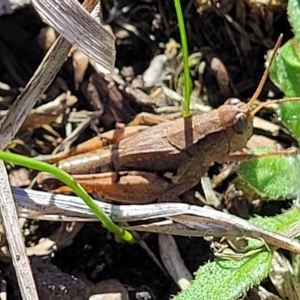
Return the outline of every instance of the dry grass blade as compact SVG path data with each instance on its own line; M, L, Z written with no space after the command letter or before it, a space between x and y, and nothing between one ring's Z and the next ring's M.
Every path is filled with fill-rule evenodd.
M264 239L266 243L277 248L282 248L296 253L300 253L300 243L284 235L279 234L260 228L241 218L209 208L190 205L182 203L163 203L143 205L113 205L103 202L95 201L115 222L124 222L139 221L163 218L171 219L173 223L168 222L165 226L159 226L155 224L139 225L131 227L126 227L126 229L131 230L188 236L209 236L224 237L222 236L235 237L246 236L260 239ZM97 220L92 211L77 197L68 196L37 191L13 188L14 196L20 215L30 218L44 220L68 221L77 220L88 222Z
M36 102L51 83L57 73L64 62L72 45L64 39L59 37L50 49L44 59L35 73L22 92L12 106L8 113L0 123L1 135L0 147L4 149L7 145L17 133L27 116L31 111Z
M60 37L51 48L35 74L19 96L10 110L0 124L0 149L4 149L21 127L25 119L35 104L39 97L46 89L50 84L63 63L70 49L70 44ZM4 163L0 161L0 182L1 186L0 205L5 231L10 249L20 288L23 299L38 299L34 281L22 238L22 233L19 226L18 217L16 212L12 195Z
M44 21L58 31L65 39L78 48L97 63L102 66L101 71L104 73L110 73L113 69L115 58L115 47L113 34L108 30L99 22L92 17L80 4L77 0L68 0L62 1L58 0L54 1L42 0L32 0L32 3ZM95 12L99 12L100 1L94 9Z
M70 44L62 38L59 38L51 48L35 74L15 102L8 113L2 121L0 125L1 130L0 135L0 148L4 149L18 131L35 104L39 97L46 89L50 84L62 65L66 58L70 48ZM18 280L23 299L38 299L34 282L30 269L29 261L26 255L25 248L22 239L22 234L19 225L17 214L15 210L13 198L10 189L5 167L1 160L0 167L0 182L1 186L0 205L5 230Z
M18 216L14 205L14 201L11 190L5 166L2 160L0 162L0 209L3 223L8 244L12 259L13 264L16 271L16 275L18 280L22 299L27 300L38 300L37 292L30 265L28 258L26 254L25 246L23 242L22 235L18 220ZM1 133L0 138L1 140Z
M272 269L269 275L271 281L282 299L299 300L300 298L300 289L299 280L296 275L293 267L290 262L282 253L275 251L273 255L272 264Z
M178 248L174 238L170 235L159 234L158 236L160 255L165 267L168 271L174 281L182 291L189 287L193 277L185 265L183 259L182 259Z
M35 73L0 124L0 149L4 149L21 127L25 119L31 111L36 102L53 80L66 58L72 45L66 40L60 36L51 47ZM0 160L0 185L1 189L0 200L0 206L7 238L12 258L13 264L15 268L23 299L38 299L34 281L28 259L22 239L22 233L19 225L17 212L16 211L5 168L4 163ZM107 51L105 56L100 59L102 65L110 70L113 66L114 56L114 52ZM77 3L79 7L73 6L76 12L80 12L85 16L89 14ZM45 2L45 9L53 6L57 1ZM77 23L78 19L78 15L76 15L76 21L73 13L73 22ZM114 51L114 45L112 42L109 49ZM97 22L92 26L99 28L99 23ZM64 1L60 3L66 3L70 4L70 1ZM107 34L101 38L104 40L108 35ZM78 26L81 30L86 31L82 27ZM62 16L60 20L66 21ZM38 1L34 1L37 6ZM78 39L73 42L76 44ZM93 0L89 0L85 2L90 2ZM83 34L78 32L79 36ZM46 9L42 12L46 13Z

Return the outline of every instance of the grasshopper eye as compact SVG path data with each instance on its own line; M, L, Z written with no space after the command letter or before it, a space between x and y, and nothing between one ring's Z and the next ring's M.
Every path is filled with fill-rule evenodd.
M235 116L233 126L234 131L238 134L243 134L245 131L248 125L246 115L243 113L239 113Z
M232 98L228 99L225 103L226 104L235 106L239 104L240 102L241 104L241 100L240 100L237 98Z

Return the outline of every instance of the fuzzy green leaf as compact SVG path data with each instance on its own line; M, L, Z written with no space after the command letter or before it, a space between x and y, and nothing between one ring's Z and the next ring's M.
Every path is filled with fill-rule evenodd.
M270 69L270 76L273 82L284 92L286 97L294 97L300 95L300 84L299 86L300 78L300 62L299 51L295 39L293 38L285 43L278 51L278 54L275 59Z
M270 77L274 83L283 91L286 97L296 97L300 96L300 60L299 49L296 42L295 37L287 42L279 49L278 54L275 59L271 67L270 72ZM288 102L281 105L278 114L280 119L289 129L293 134L296 139L300 142L300 102ZM299 22L300 18L297 18L297 22Z
M219 300L226 300L235 299L241 295L246 291L255 285L259 284L268 274L271 267L272 255L269 251L263 251L238 261L219 260L208 263L202 267L199 268L197 272L196 277L189 289L186 290L172 299L177 300L198 300L202 299Z
M245 181L261 195L273 200L292 199L300 195L300 184L299 180L300 174L300 155L296 156L271 156L247 162L241 163L238 172L239 176Z
M250 223L251 223L259 227L272 231L272 232L281 233L288 229L295 222L300 220L300 212L298 208L294 207L290 209L279 215L272 217L255 217L250 219Z
M231 299L235 299L254 285L259 284L268 274L270 270L272 258L272 253L267 251L263 251L238 261L219 260L206 264L198 269L195 279L190 288L176 296L173 300L214 299L226 300ZM294 207L284 213L274 217L256 217L251 219L250 222L258 226L278 233L283 232L289 228L294 223L300 219L300 211ZM248 250L260 247L264 244L261 240L249 239L249 245L244 250Z
M196 274L196 277L189 289L176 296L173 300L213 299L235 299L254 285L259 284L268 274L270 270L272 257L272 252L263 251L238 261L218 260L207 264L199 268ZM291 225L300 219L300 211L294 207L284 213L274 217L256 217L251 219L250 222L260 227L279 233L286 231ZM261 247L264 242L254 239L248 239L249 244L245 249L246 251Z
M298 208L294 207L279 215L272 217L255 217L250 219L249 222L257 226L268 230L274 232L278 233L282 233L289 229L294 223L300 220L300 212ZM261 241L257 239L252 239L252 238L248 240L248 246L243 250L247 252L252 249L255 249L260 247L263 246L263 241Z
M298 45L300 45L300 21L299 17L300 13L300 1L298 0L289 0L288 3L288 7L287 7L289 19L290 23L293 28L294 33L297 41Z
M300 145L300 102L286 102L288 103L283 103L280 107L278 111L279 119L290 131L298 142ZM300 95L299 93L298 96Z

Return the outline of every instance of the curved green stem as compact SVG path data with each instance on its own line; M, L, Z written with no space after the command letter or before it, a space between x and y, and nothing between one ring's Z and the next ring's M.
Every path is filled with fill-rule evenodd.
M190 115L190 99L191 95L190 78L190 74L188 58L188 49L186 32L185 27L184 20L181 7L180 0L174 0L174 3L176 11L179 29L181 40L182 49L183 57L184 79L184 88L185 92L184 96L184 100L182 104L183 108L183 116L185 117L189 117Z
M93 200L88 194L69 174L62 170L52 165L42 162L23 156L11 153L0 151L0 159L18 165L44 172L50 173L64 183L72 188L77 195L82 198L103 224L109 231L116 235L120 237L127 242L131 243L134 242L134 238L131 233L121 228L114 223L102 210Z

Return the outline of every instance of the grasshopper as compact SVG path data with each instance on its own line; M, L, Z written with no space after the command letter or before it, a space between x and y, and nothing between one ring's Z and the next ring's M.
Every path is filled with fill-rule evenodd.
M129 203L148 203L156 201L170 201L185 192L197 185L200 179L214 162L223 163L227 161L249 160L258 157L253 155L236 156L235 151L241 151L245 146L253 131L253 120L255 113L270 102L264 103L251 112L251 107L267 77L269 71L268 67L265 72L258 88L248 104L234 98L228 100L217 109L201 114L162 123L144 130L133 136L128 137L115 144L85 154L81 154L59 161L58 166L73 176L89 193L101 195L105 200ZM53 179L41 174L38 183L52 189ZM71 192L71 188L64 186L52 190L56 192ZM296 98L276 100L271 102L300 101ZM276 50L274 51L269 66L274 58ZM275 47L279 48L280 38Z

